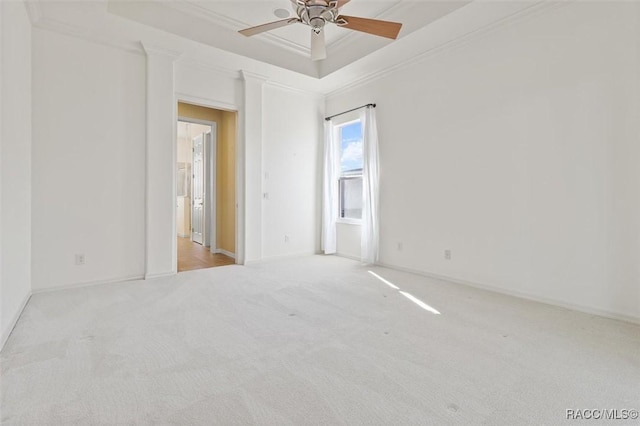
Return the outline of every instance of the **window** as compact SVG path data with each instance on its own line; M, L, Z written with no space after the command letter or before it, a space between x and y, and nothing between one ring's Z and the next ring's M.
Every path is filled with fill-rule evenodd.
M339 201L339 218L349 220L360 220L362 217L363 199L363 182L362 178L363 164L363 153L362 126L360 120L356 120L339 126L337 128L340 151Z

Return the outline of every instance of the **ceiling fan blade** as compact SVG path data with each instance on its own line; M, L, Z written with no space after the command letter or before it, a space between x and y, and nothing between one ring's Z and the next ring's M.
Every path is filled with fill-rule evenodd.
M238 31L239 33L244 35L248 37L262 33L268 31L300 22L299 18L289 18L285 19L245 29Z
M338 4L337 7L340 8L350 1L351 0L337 0Z
M341 15L337 19L343 19L347 23L339 25L340 27L376 35L392 39L396 39L403 24L400 23L364 18Z
M311 60L316 61L326 59L326 50L325 37L324 30L322 30L317 34L312 29L311 34Z

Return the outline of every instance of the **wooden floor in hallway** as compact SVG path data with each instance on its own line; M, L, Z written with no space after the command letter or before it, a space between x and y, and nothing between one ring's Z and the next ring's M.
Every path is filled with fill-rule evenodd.
M233 258L222 254L212 254L208 248L192 241L188 238L177 237L178 272L236 264Z

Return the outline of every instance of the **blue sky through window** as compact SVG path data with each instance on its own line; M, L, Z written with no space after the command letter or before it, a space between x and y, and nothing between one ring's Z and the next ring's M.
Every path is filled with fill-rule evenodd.
M346 172L354 170L361 170L363 166L362 145L362 129L361 122L359 121L342 127L340 135L341 137L340 143L341 151L341 156L340 163L342 172Z

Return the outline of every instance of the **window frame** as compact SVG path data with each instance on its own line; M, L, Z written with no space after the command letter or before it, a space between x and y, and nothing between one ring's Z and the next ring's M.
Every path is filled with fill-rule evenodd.
M359 178L363 179L363 171L359 174L344 174L341 169L340 164L340 160L342 156L342 141L341 134L342 128L361 121L360 117L347 119L338 123L334 124L334 134L339 154L338 163L339 172L337 180L336 180L338 199L337 223L355 225L362 225L362 215L359 219L342 217L342 207L343 197L341 189L341 181L344 179L350 179ZM364 145L364 140L362 142Z

